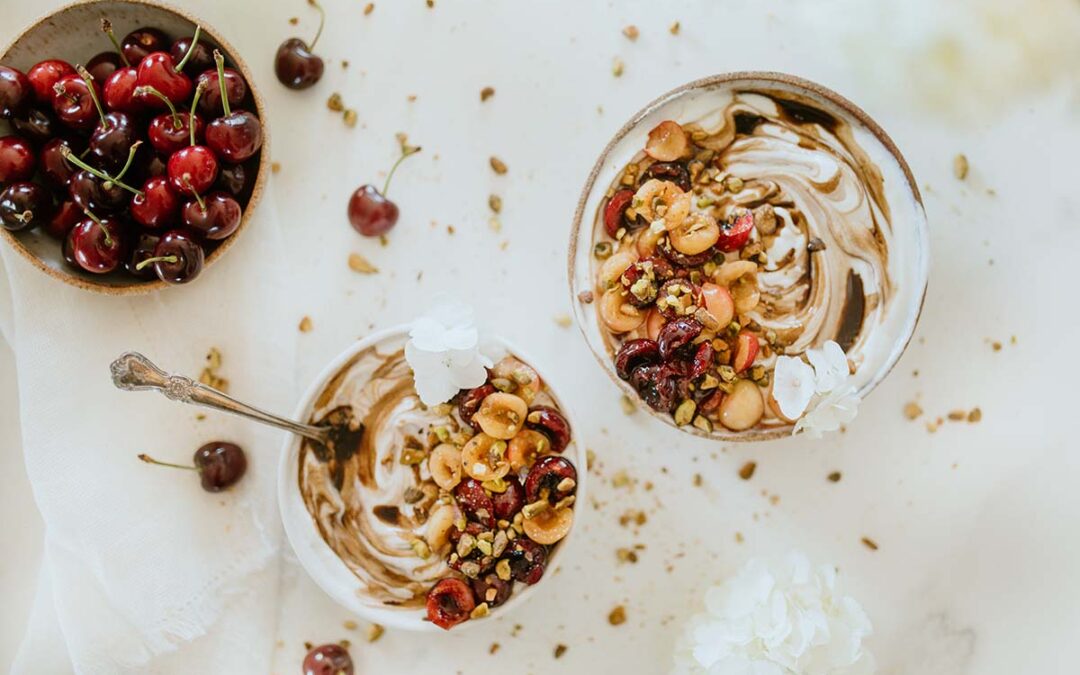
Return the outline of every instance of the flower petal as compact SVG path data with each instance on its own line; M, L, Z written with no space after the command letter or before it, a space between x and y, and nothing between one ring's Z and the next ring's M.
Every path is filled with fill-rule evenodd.
M779 356L774 369L772 395L779 407L782 414L787 418L793 420L798 419L803 413L815 391L815 379L814 370L801 359L787 356Z

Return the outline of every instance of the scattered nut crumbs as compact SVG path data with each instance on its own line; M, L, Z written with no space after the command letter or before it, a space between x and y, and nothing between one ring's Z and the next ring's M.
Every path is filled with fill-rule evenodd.
M328 109L335 112L342 112L344 108L343 100L339 92L332 92L329 97L326 104Z
M489 648L489 654L493 655L497 653L500 648L500 644L497 642L493 642Z
M296 25L300 22L298 17L292 17L288 19L288 23L291 25Z
M1003 347L1002 343L999 341L993 341L991 344L992 350L996 352L1001 350Z
M369 2L365 6L363 12L365 16L370 15L374 11L375 7L374 3Z
M903 413L908 420L914 420L923 414L923 410L916 402L913 401L906 403L903 409Z
M480 98L481 102L485 102L495 94L495 88L488 86L486 86L481 89L480 94Z
M378 268L371 263L364 257L357 253L350 253L348 260L348 264L351 269L356 272L366 274L373 274L378 272Z
M623 35L632 41L636 41L639 36L639 29L634 25L628 25L622 29Z
M503 175L507 173L508 169L507 165L502 160L495 156L490 156L489 162L492 169L497 175Z
M737 531L734 536L736 543L742 543L745 541L744 537L742 533Z
M963 410L954 410L949 412L947 416L950 421L962 421L966 419L967 413Z
M555 321L558 326L562 328L569 328L572 324L572 320L570 316L566 314L560 314L555 316Z
M554 650L554 658L558 659L564 655L567 650L567 645L561 644L557 644Z
M827 479L831 482L835 483L840 481L842 476L841 472L835 471L828 474Z
M586 448L586 470L592 470L596 463L596 456L595 452L590 448Z
M612 73L614 77L620 77L624 74L625 65L621 58L615 57L613 61L612 69Z
M353 620L345 620L343 623L343 627L347 630L355 630L358 626L357 622Z
M281 165L280 163L275 161L271 163L271 172L275 174L279 173L281 169Z
M497 233L501 232L502 226L501 220L496 216L492 216L488 222L489 227L493 232Z
M953 172L955 177L959 180L964 180L968 174L969 168L969 163L967 157L962 153L956 155L953 161Z
M299 323L298 328L301 332L307 333L311 331L313 326L311 318L308 316L303 316Z
M218 374L222 359L220 351L215 347L211 347L207 354L205 359L206 365L201 372L199 378L199 382L218 390L227 393L229 386L229 381Z
M754 474L756 469L756 463L751 461L744 464L740 469L738 473L739 477L744 480L750 480Z
M970 423L976 423L980 421L982 417L981 409L977 407L968 412L967 421Z
M679 21L674 21L669 28L669 32L673 35L678 35L681 29L681 25Z
M384 626L374 623L367 628L367 640L369 643L373 643L381 638L385 631Z
M875 551L879 549L878 544L873 540L867 537L862 537L861 541L865 546L871 550Z
M488 203L489 207L493 212L497 214L501 212L502 206L502 200L500 196L495 194L491 194L488 199Z
M621 488L629 486L631 482L630 476L628 474L625 470L618 470L612 477L611 482L613 487L617 488Z
M622 563L638 563L638 558L637 554L633 549L625 548L618 548L616 551L617 560Z
M591 304L594 300L594 296L593 292L589 290L586 290L579 293L578 296L579 301L585 304Z
M434 8L435 4L435 0L426 0L426 4L428 8Z
M352 128L356 126L358 119L358 115L355 110L350 108L345 110L343 114L343 120L347 128Z
M631 415L635 413L637 409L637 407L633 401L627 395L623 395L620 400L620 403L624 413L628 415Z
M344 59L341 61L341 65L342 69L347 69L349 66L349 61Z
M619 605L612 609L608 616L608 620L611 625L616 626L623 624L626 620L626 615L625 606Z

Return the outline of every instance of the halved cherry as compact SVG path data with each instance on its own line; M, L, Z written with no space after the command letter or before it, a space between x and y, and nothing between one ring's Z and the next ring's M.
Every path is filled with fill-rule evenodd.
M460 481L454 490L454 494L459 506L468 518L487 527L494 527L496 523L495 512L493 501L483 487L480 481L470 478Z
M491 394L495 393L497 390L492 384L485 384L469 390L464 390L459 396L458 408L460 417L476 431L482 431L479 425L473 418L476 413L479 409L484 399Z
M753 212L745 209L733 219L722 224L720 228L720 236L716 245L717 249L726 252L731 252L739 250L747 243L754 228Z
M469 619L471 613L475 607L475 602L472 590L464 581L456 578L444 578L434 585L427 594L426 603L427 619L442 629L447 630Z
M752 365L757 355L759 348L757 337L754 334L744 330L739 333L736 340L736 349L734 359L732 364L736 372L743 372Z
M546 568L547 554L546 547L523 537L518 537L508 547L504 557L509 561L512 579L531 585L537 583L542 577Z
M610 237L615 238L619 229L630 226L625 217L625 212L632 202L634 194L634 191L630 189L624 189L616 192L608 201L604 208L603 218L605 230Z
M546 406L535 406L529 412L526 418L526 427L543 433L550 439L552 453L562 453L570 442L571 436L570 425L564 416L556 409Z
M703 331L703 326L695 319L688 317L680 317L674 319L665 325L661 331L657 342L660 359L666 361L674 357L677 351L694 340Z
M470 581L473 591L477 600L487 603L489 607L496 607L504 603L511 596L513 587L513 580L505 581L501 579L494 573L490 572Z
M619 377L624 380L629 380L632 373L639 366L658 363L661 357L658 343L654 340L642 338L626 341L620 348L616 355L615 360L616 371Z
M576 490L577 472L573 464L564 458L554 455L547 455L539 459L529 472L524 484L526 501L531 504L542 498L546 492L548 501L553 504L566 497L574 494Z
M511 520L521 510L525 503L525 491L517 477L511 475L505 477L506 489L502 492L493 493L492 499L495 518L499 520Z
M670 162L687 155L690 149L690 140L688 134L677 122L670 120L665 120L652 129L649 133L645 148L645 153L654 159L664 162Z

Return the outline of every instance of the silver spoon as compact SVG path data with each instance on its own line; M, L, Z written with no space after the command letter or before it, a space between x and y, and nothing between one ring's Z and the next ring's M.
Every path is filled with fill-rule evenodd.
M333 426L317 426L299 423L267 412L241 402L213 388L197 382L185 376L166 373L143 355L136 352L126 352L111 363L110 370L114 385L120 389L129 391L148 390L157 390L171 400L210 408L248 418L258 422L278 427L312 440L331 450L343 440L343 434L350 434L350 429Z

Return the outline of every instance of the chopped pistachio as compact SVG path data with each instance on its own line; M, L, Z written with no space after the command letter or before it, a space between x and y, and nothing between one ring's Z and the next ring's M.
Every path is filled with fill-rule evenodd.
M511 577L511 569L508 559L501 559L496 565L495 571L498 578L504 581L509 581Z
M615 57L613 61L612 69L612 73L614 77L620 77L624 74L625 65L621 58Z
M500 196L495 194L489 195L488 204L490 209L495 213L500 213L502 208L502 200Z
M594 247L593 253L596 258L601 260L609 258L612 254L612 245L608 242L598 242Z
M702 415L699 415L694 418L693 426L706 433L711 433L713 430L713 425L710 420Z
M669 32L673 35L678 35L681 29L681 25L679 21L676 21L671 24L669 28Z
M953 172L955 177L959 180L964 180L968 174L969 168L969 162L966 156L963 153L955 155L953 163Z
M674 420L677 426L682 426L691 422L696 412L696 403L691 399L686 399L679 404L674 414Z
M426 451L421 447L407 446L402 448L399 461L404 465L414 466L422 463L426 457Z
M475 606L475 607L470 614L470 619L476 619L485 617L489 615L489 606L487 602L483 602Z
M620 399L620 403L624 413L628 415L634 414L636 412L637 408L636 404L628 396L624 395Z
M491 385L501 392L511 392L514 390L515 386L513 382L506 378L493 378L491 381Z
M727 365L723 365L718 368L718 373L722 381L726 383L733 382L736 378L736 373L733 367Z
M718 386L719 380L709 372L704 377L700 385L700 389L703 391L714 389Z
M476 543L476 548L482 553L486 556L492 555L492 543L481 539L478 539Z
M729 192L736 193L742 191L744 184L743 179L737 176L728 176L725 182L725 187Z
M411 545L414 554L423 559L430 557L431 553L429 545L422 539L417 538L413 541Z
M374 265L363 256L355 252L349 254L348 261L349 268L356 272L366 274L373 274L379 271Z
M482 486L489 491L501 494L508 489L508 484L503 478L496 478L482 483Z
M550 509L551 507L550 503L545 499L541 499L530 504L526 504L522 509L521 513L525 519L531 519L541 513Z
M640 33L638 28L634 25L628 25L622 29L623 35L632 41L636 41Z
M371 643L375 642L381 638L385 631L384 626L374 623L369 625L367 632L367 641Z
M340 112L344 111L344 104L341 95L337 92L333 92L329 97L326 104L328 109L335 112Z
M490 156L489 162L492 169L497 175L505 175L508 171L508 167L502 160L494 156Z
M491 98L495 93L495 88L488 86L486 86L481 89L480 94L480 98L481 102L484 102Z
M348 108L343 113L343 119L346 127L351 128L355 127L357 123L358 119L358 115L355 109Z

